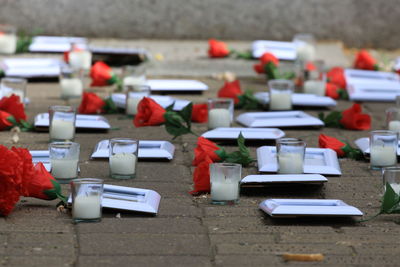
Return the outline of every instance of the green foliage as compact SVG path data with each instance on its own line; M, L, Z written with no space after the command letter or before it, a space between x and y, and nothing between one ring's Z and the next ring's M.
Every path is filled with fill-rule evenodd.
M325 114L323 113L319 113L318 115L321 120L325 123L325 126L330 127L335 127L340 128L342 127L340 123L340 121L342 117L342 113L338 111L334 111L325 116Z
M225 161L231 163L238 163L244 165L242 166L246 166L255 161L250 155L250 151L249 150L245 145L245 140L242 134L241 132L237 140L239 151L237 151L227 154L226 155Z
M118 113L118 109L111 97L109 97L105 99L104 98L105 104L103 107L104 112L107 114L113 114Z
M262 105L254 95L252 91L248 90L246 90L244 94L238 96L239 100L239 103L236 105L240 108L249 109L253 110L258 108Z
M179 136L190 133L196 135L191 130L191 117L193 105L194 104L190 103L180 111L173 111L173 104L167 107L164 115L165 121L165 128L168 133L172 135L173 135L173 139L177 138Z

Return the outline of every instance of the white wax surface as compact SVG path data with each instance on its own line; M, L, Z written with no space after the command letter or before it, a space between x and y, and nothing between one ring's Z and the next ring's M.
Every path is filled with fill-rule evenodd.
M323 81L313 80L309 80L304 82L304 93L308 94L312 94L320 96L325 96L325 82Z
M118 153L120 154L115 154L110 157L109 162L110 166L110 170L112 174L128 175L132 175L135 174L135 170L137 157L133 154L127 153Z
M16 48L17 40L16 36L12 34L8 34L0 33L0 53L3 54L13 54L16 52Z
M400 132L400 121L394 120L389 122L389 126L388 127L390 131L399 132Z
M138 76L136 77L132 76L128 76L123 79L123 86L130 86L141 85L145 85L146 83L146 78L143 74L142 76Z
M271 93L270 96L270 110L290 110L292 107L291 93Z
M313 46L309 44L305 43L298 47L297 48L297 59L304 62L313 61L315 57L316 52L314 46Z
M90 69L91 65L92 57L92 53L89 51L71 51L69 54L69 62L70 66L74 69L84 69L86 70Z
M372 146L370 150L370 162L372 166L392 166L396 164L397 162L397 156L395 147L385 146Z
M60 179L67 179L76 178L77 176L78 163L78 159L50 159L51 165L51 173L55 178Z
M211 188L211 199L217 201L224 201L237 200L239 197L239 186L238 182L234 183L213 182L212 181Z
M278 156L278 160L279 168L278 173L289 174L301 174L304 172L303 169L304 159L302 154L298 153L280 153Z
M83 86L82 81L78 78L71 78L69 79L62 79L60 80L61 92L61 97L80 97L82 94L83 90Z
M78 195L74 200L72 208L72 214L73 218L80 219L96 219L101 217L101 197L98 195L88 195L90 196L82 195Z
M144 97L130 97L127 99L126 108L126 114L131 115L136 115L137 113L137 107L139 103L143 98Z
M74 136L75 129L74 125L72 121L67 121L55 119L53 119L49 133L50 133L50 138L52 139L65 140L72 140Z
M231 121L231 115L229 110L227 109L221 108L217 108L215 109L210 109L208 115L208 126L211 130L212 129L219 127L230 127Z

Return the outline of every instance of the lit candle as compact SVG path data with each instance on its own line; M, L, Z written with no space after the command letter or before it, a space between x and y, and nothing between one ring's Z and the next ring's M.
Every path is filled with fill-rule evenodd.
M77 177L78 163L78 159L67 159L64 158L60 159L52 159L50 160L51 166L51 174L57 179L70 179L75 178Z
M396 165L397 161L397 159L396 148L391 146L385 146L375 145L371 147L370 152L370 162L372 166L381 166L379 167L386 166L391 166Z
M126 114L131 115L136 115L137 113L137 107L139 103L143 98L143 96L139 97L130 97L127 99L126 108Z
M317 95L320 96L325 96L325 87L326 85L324 81L313 80L309 80L304 82L304 93Z
M228 109L220 108L209 109L208 120L208 126L211 130L212 129L220 127L230 127L231 121L231 115L229 110Z
M61 97L79 97L82 95L83 87L82 81L78 78L70 78L66 79L62 79L60 80L61 92Z
M141 75L143 76L128 76L123 79L123 84L124 88L126 86L145 85L146 83L146 79L145 75Z
M119 153L111 156L109 161L110 165L110 170L112 174L128 175L132 175L135 174L137 156L131 153Z
M212 200L219 201L227 201L239 199L239 184L237 183L225 182L227 183L219 182L212 182L211 187L211 196Z
M306 62L314 60L315 56L315 49L313 45L307 43L303 43L297 47L297 59L301 61Z
M269 103L271 111L272 110L290 110L292 107L291 93L271 93L270 96L270 103Z
M278 157L278 161L279 167L278 173L289 174L302 174L303 172L303 164L304 162L303 155L299 153L279 153Z
M16 50L17 39L15 35L13 34L8 34L1 32L0 33L0 53L5 54L14 54Z
M400 132L400 121L396 120L393 120L389 122L389 126L388 127L390 131L399 132Z
M73 121L68 121L56 119L53 119L50 130L50 137L51 139L62 140L72 140L74 136L75 128Z
M72 210L72 214L73 218L78 219L93 219L100 218L101 216L101 196L99 195L79 195L75 197L73 204Z
M74 69L84 69L86 70L90 69L92 61L92 54L90 51L84 50L79 50L77 51L71 51L69 54L69 62L70 66Z

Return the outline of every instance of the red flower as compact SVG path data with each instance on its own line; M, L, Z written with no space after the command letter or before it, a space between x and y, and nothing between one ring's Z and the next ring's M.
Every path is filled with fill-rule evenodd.
M370 115L366 114L362 114L362 109L360 104L353 104L353 106L348 109L343 111L341 120L339 121L342 126L348 129L357 130L366 130L370 129L371 125L371 119Z
M190 194L195 195L202 193L209 193L210 191L210 174L209 165L214 162L208 157L205 157L203 161L195 168L193 175L194 190L189 192Z
M354 68L358 69L369 70L376 70L378 69L376 60L365 50L362 50L357 53L354 63Z
M221 97L230 98L234 99L234 103L237 104L239 103L239 99L238 96L243 94L241 88L239 80L236 80L232 82L228 82L226 81L224 85L218 92L218 97Z
M336 152L339 157L341 157L345 156L345 152L342 150L346 145L346 144L337 139L333 137L322 134L320 134L319 137L319 147L322 148L328 148L332 149Z
M28 118L27 117L24 110L24 106L21 102L19 96L13 94L9 97L3 97L0 101L0 110L6 111L10 114L15 118L18 123L22 120L26 120Z
M338 86L332 83L327 82L326 84L326 88L325 92L326 96L328 96L334 99L338 99L340 96L338 92L339 89Z
M108 65L101 61L97 61L91 68L90 73L92 80L91 86L104 86L109 85L114 83L112 79L114 78L114 75L112 70Z
M4 130L12 126L12 123L7 119L11 117L12 119L12 115L4 111L1 111L0 109L0 131L3 130Z
M253 67L256 72L262 74L260 73L265 73L265 65L271 62L273 63L275 67L278 67L279 65L279 59L275 57L272 53L267 53L269 52L265 53L260 57L260 61L259 63L254 65Z
M215 152L220 150L222 149L213 142L205 138L200 136L197 142L197 146L194 150L195 157L192 163L193 166L196 166L202 162L205 158L209 158L214 162L221 160L220 156Z
M192 110L192 114L191 119L194 123L195 122L203 123L208 121L208 108L207 104L194 104Z
M315 65L311 62L307 62L306 65L305 69L308 71L313 71L317 69Z
M334 84L338 86L339 88L344 89L346 88L346 80L344 74L344 69L340 67L334 67L328 72L327 73L327 78L329 82Z
M228 56L230 52L227 46L224 42L215 40L216 39L209 39L208 44L209 42L209 48L208 53L209 57L214 58L221 58L226 57Z
M133 122L136 127L147 126L159 125L165 122L164 114L166 112L164 108L163 108L157 103L152 99L147 97L145 97L139 102L138 107L138 111L135 117Z
M90 93L84 92L83 94L82 101L78 109L78 112L82 114L101 114L105 105L105 101L94 93Z

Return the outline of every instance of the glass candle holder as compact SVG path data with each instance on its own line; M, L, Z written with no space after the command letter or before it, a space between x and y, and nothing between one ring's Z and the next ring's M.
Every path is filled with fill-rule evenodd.
M293 39L293 43L294 42L296 47L297 61L304 63L309 61L313 61L315 59L316 51L316 42L314 36L311 34L303 33L299 33L301 34L296 34Z
M123 67L123 87L125 91L130 89L130 87L140 85L146 85L147 80L146 77L146 69L143 65L135 66L128 66L130 65Z
M305 156L306 142L299 139L293 138L281 138L276 141L276 145L278 166L278 173L283 174L302 174L304 171L304 160Z
M126 114L129 115L136 115L137 113L137 107L140 101L145 97L146 97L150 96L151 90L150 86L144 85L133 85L128 87L126 94Z
M391 131L396 132L398 135L400 132L400 106L399 108L395 107L392 107L386 110L386 121L387 129Z
M138 153L139 141L134 139L126 138L114 138L110 140L109 151L109 155L110 177L117 179L130 179L136 177L136 170L138 157Z
M230 127L233 120L233 118L234 104L233 99L225 98L216 98L212 99L208 99L208 129L212 129L220 127Z
M75 131L76 111L74 107L68 106L49 106L49 133L51 142L60 141L73 141L75 135Z
M74 43L71 43L71 48L69 52L68 58L68 62L72 69L77 70L90 70L92 63L92 54L90 50L86 46L78 45Z
M269 82L268 80L269 94L269 109L272 110L291 110L292 108L292 95L294 88L294 83L290 80L270 80Z
M318 60L311 63L315 66L315 69L311 70L306 70L305 73L305 79L304 83L303 88L304 93L308 94L312 94L320 96L325 96L326 86L326 75L324 71L324 63L322 60Z
M239 200L240 186L241 174L241 170L242 166L240 164L224 163L214 163L210 165L210 172L211 194L211 198L212 204L219 204L223 205L230 204L236 204Z
M1 79L1 83L0 86L1 90L1 94L3 97L5 96L9 97L13 94L19 96L21 103L24 103L24 98L25 100L26 94L27 80L23 78L13 78L7 77Z
M62 66L60 69L60 76L61 98L64 99L79 98L82 96L83 90L83 71L74 69L67 65L68 66Z
M0 54L13 54L16 52L17 44L17 40L16 29L14 26L10 25L6 25L2 24L4 25L0 25Z
M51 173L56 179L62 183L68 183L72 179L77 178L78 174L78 166L80 150L80 146L78 143L70 142L55 142L49 144L50 159L51 167Z
M397 164L397 154L398 140L397 133L392 131L382 130L372 131L370 134L370 165L371 169L379 170L383 167L393 166Z
M396 194L400 194L400 167L385 167L382 172L383 182L383 192L385 193L386 189L386 185L388 182Z
M85 222L97 222L101 220L102 214L102 206L103 184L103 179L86 178L81 179L75 179L70 182L72 194L72 218L74 223Z

